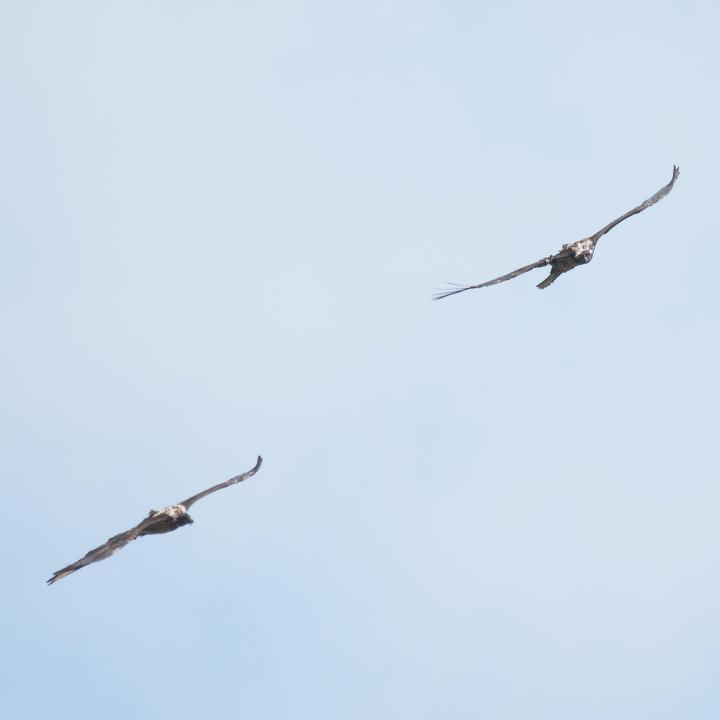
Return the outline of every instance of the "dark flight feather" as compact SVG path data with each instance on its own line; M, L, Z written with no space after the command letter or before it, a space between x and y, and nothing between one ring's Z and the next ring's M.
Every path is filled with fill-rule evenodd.
M115 554L126 545L137 538L145 535L166 533L193 522L192 518L187 513L187 509L200 499L211 493L238 483L254 475L259 469L262 463L262 457L258 456L256 464L253 468L246 472L197 494L182 502L168 507L158 512L150 511L149 515L134 527L127 531L114 536L109 539L102 545L89 551L83 558L55 572L46 584L50 585L72 573L90 564L107 558Z
M679 166L673 166L673 171L671 181L652 196L636 207L617 218L590 237L595 243L605 234L619 224L632 216L641 212L658 202L670 193L679 175Z
M497 284L514 278L530 271L550 264L557 256L550 256L530 264L504 275L477 285L461 286L457 289L446 291L440 291L433 296L433 299L437 300L469 290L482 288Z

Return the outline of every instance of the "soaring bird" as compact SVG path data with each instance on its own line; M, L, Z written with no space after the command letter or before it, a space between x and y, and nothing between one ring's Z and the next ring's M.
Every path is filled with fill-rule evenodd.
M679 174L679 168L674 165L671 181L652 196L636 207L617 218L588 238L582 239L570 244L563 245L559 252L494 279L475 285L461 286L456 289L437 293L433 298L437 300L469 290L487 287L512 279L533 269L549 265L551 266L550 274L537 287L543 289L549 286L562 274L591 261L597 244L600 238L626 219L645 210L665 197L672 189Z
M258 456L255 466L248 471L207 489L177 504L169 506L159 511L151 510L146 518L133 528L110 538L103 545L91 550L81 559L55 572L46 584L50 585L70 574L90 564L109 557L116 553L131 541L141 536L171 532L182 526L194 523L187 511L195 502L212 493L240 482L254 475L259 469L262 463L262 457Z

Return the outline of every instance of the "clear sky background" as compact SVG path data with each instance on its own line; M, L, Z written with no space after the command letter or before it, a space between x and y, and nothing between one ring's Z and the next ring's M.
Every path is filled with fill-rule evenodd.
M0 3L2 280L3 482L2 704L5 718L151 718L559 720L720 717L718 322L719 14L713 2L176 2L25 2ZM435 303L428 298L444 281L481 282L537 259L598 229L668 183L675 162L682 176L667 199L603 237L593 261L540 292L541 270L506 284ZM47 589L45 578L148 513L250 468L260 452L266 461L257 477L194 506L195 525L140 541Z

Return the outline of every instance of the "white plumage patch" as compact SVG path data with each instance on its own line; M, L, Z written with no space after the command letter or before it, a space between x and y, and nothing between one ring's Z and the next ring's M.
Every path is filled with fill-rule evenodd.
M187 513L184 506L180 504L168 506L159 512L164 513L169 517L174 520Z
M583 253L588 253L592 254L594 250L594 242L590 239L584 239L574 243L570 246L574 253L576 257L580 257Z

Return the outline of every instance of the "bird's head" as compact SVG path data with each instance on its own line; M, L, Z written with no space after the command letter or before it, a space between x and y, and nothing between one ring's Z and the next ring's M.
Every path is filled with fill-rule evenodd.
M579 264L588 264L592 259L594 251L594 247L591 239L585 239L574 244L573 249L575 257L575 261Z

